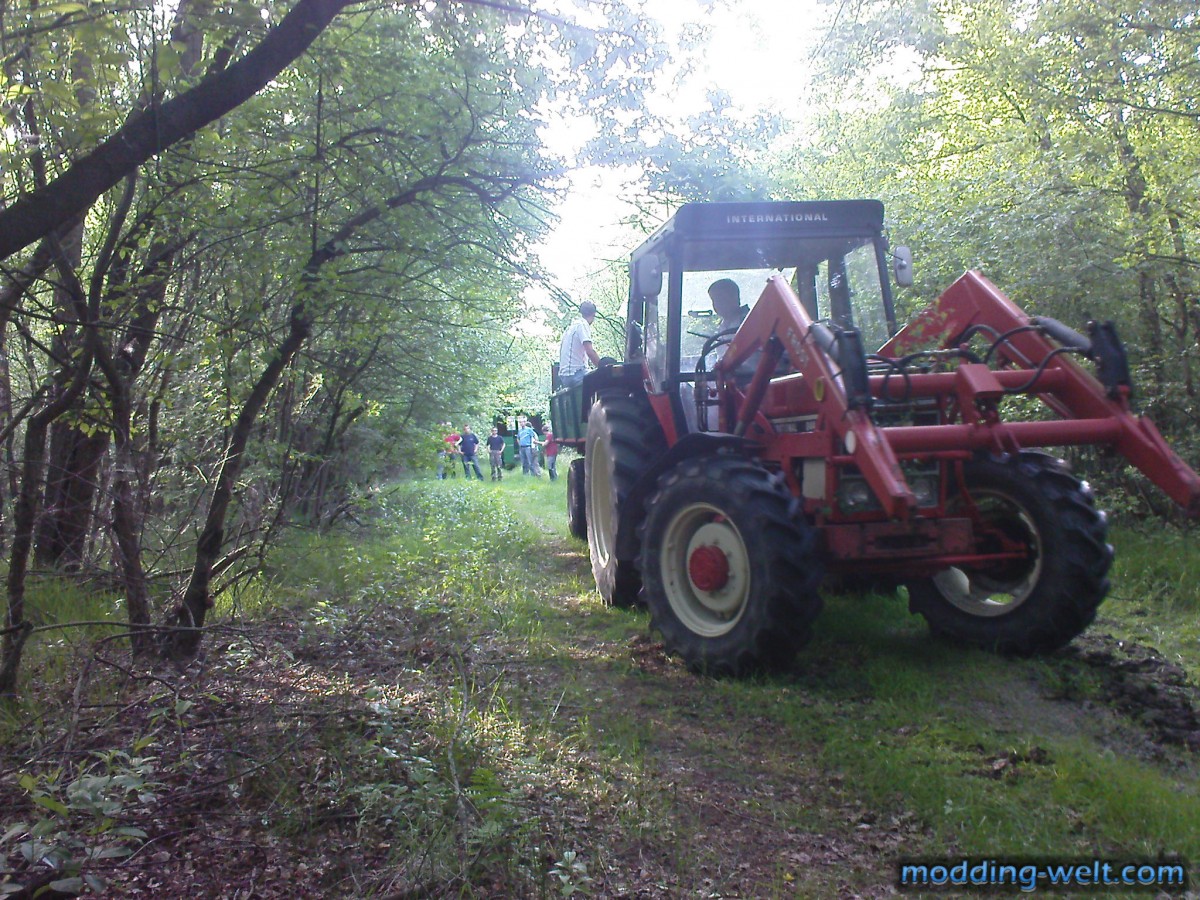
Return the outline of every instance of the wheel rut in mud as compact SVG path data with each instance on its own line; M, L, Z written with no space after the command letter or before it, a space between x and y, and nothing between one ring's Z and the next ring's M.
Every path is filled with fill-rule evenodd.
M1140 725L1155 744L1182 746L1193 752L1200 752L1200 687L1190 682L1184 669L1168 660L1154 648L1135 642L1122 640L1101 631L1082 635L1060 653L1059 657L1081 666L1099 682L1099 700Z

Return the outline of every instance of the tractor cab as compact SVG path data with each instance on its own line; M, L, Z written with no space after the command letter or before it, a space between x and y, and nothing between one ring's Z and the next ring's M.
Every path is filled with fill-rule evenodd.
M632 254L626 359L645 363L651 393L669 395L679 434L708 429L694 397L741 323L754 307L771 277L782 276L791 286L812 319L840 330L856 329L868 350L881 346L896 333L895 311L888 273L892 259L898 284L911 284L910 257L904 247L890 255L884 231L882 203L876 200L809 202L687 203ZM753 368L752 362L743 367L747 379Z

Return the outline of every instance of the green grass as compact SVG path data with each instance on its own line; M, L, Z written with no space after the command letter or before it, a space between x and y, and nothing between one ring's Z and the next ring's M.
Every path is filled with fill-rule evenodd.
M874 597L834 598L818 626L818 638L803 656L817 705L797 712L795 727L820 737L823 764L844 774L872 805L903 805L929 824L939 842L970 854L1055 855L1104 850L1140 856L1171 852L1195 858L1200 850L1200 814L1194 765L1188 758L1166 767L1116 755L1094 737L1106 728L1105 712L1089 713L1057 701L1046 685L1070 663L1060 660L1013 660L930 641L918 619L907 615L901 599Z
M648 628L645 611L604 609L592 591L584 547L566 534L563 484L513 475L503 483L421 482L398 487L386 504L396 531L379 544L347 540L331 554L328 536L297 550L277 574L279 594L310 605L318 597L352 605L382 594L413 609L446 616L464 642L490 635L514 655L556 671L552 696L540 697L517 680L497 679L486 696L458 698L471 707L471 762L510 784L517 778L573 785L577 802L612 805L622 829L637 841L670 835L676 846L690 846L698 827L680 816L655 779L656 756L663 730L701 723L701 731L685 739L698 761L738 768L739 737L767 724L781 744L753 764L786 771L800 760L854 803L887 813L916 817L923 834L909 854L1041 857L1154 857L1161 854L1200 858L1200 817L1195 764L1184 754L1168 752L1158 761L1140 758L1107 733L1122 722L1097 702L1102 692L1094 676L1064 659L1012 660L932 641L921 620L908 614L902 596L830 596L813 640L788 676L713 682L687 675L662 684L631 666L621 648ZM1200 604L1200 556L1185 533L1121 531L1112 536L1117 548L1112 594L1096 627L1156 647L1194 675L1200 660L1196 611ZM842 828L838 812L816 805L772 808L782 828ZM679 859L680 870L725 862L698 848ZM581 783L571 776L580 752L600 761ZM794 889L793 875L782 867L772 877L780 896ZM619 684L636 680L643 701L631 702ZM601 648L599 656L580 660L584 645ZM441 730L444 739L455 712L448 706Z
M1150 525L1137 528L1115 528L1109 536L1115 552L1110 595L1101 609L1101 626L1111 623L1126 638L1151 645L1173 662L1185 668L1193 681L1200 680L1200 548L1195 528L1184 529Z
M44 684L70 683L78 674L79 654L95 642L123 633L126 627L126 612L119 597L111 593L58 578L31 576L27 579L25 600L26 620L37 630L25 644L22 666L22 681L32 679ZM8 738L7 729L22 730L24 715L40 716L42 711L21 693L14 708L0 703L0 744ZM89 623L77 627L74 623ZM67 626L60 629L51 626Z

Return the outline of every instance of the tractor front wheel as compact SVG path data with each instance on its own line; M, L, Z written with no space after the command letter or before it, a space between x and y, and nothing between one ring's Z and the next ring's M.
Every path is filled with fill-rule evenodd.
M967 493L951 500L952 513L973 519L976 553L998 557L995 561L951 567L927 579L908 583L910 610L923 616L935 634L997 652L1024 655L1053 650L1070 642L1091 623L1110 586L1106 575L1112 560L1112 549L1106 542L1106 519L1095 507L1090 488L1071 475L1064 464L1044 454L1029 452L1003 459L978 459L964 464L963 477Z
M810 636L810 626L822 607L817 590L823 575L813 530L795 515L796 503L780 479L753 463L733 456L685 460L660 478L643 526L641 564L644 600L669 652L680 655L691 670L714 675L738 675L752 670L776 668L789 662Z

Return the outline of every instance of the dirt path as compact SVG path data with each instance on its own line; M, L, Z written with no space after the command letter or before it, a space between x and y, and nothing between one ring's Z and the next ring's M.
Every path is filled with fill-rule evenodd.
M605 845L592 885L596 897L883 897L896 895L894 861L907 847L924 844L918 825L904 813L879 814L858 804L840 777L825 775L813 760L813 751L770 717L736 707L709 681L692 675L664 653L661 643L644 633L622 640L579 640L581 657L595 662L586 666L586 716L602 752L619 759L625 754L643 793L639 805L646 820L630 828L627 818L596 809L589 825L594 840ZM560 696L577 692L580 671L553 665L528 669L526 686L532 696ZM604 736L617 731L616 748Z

